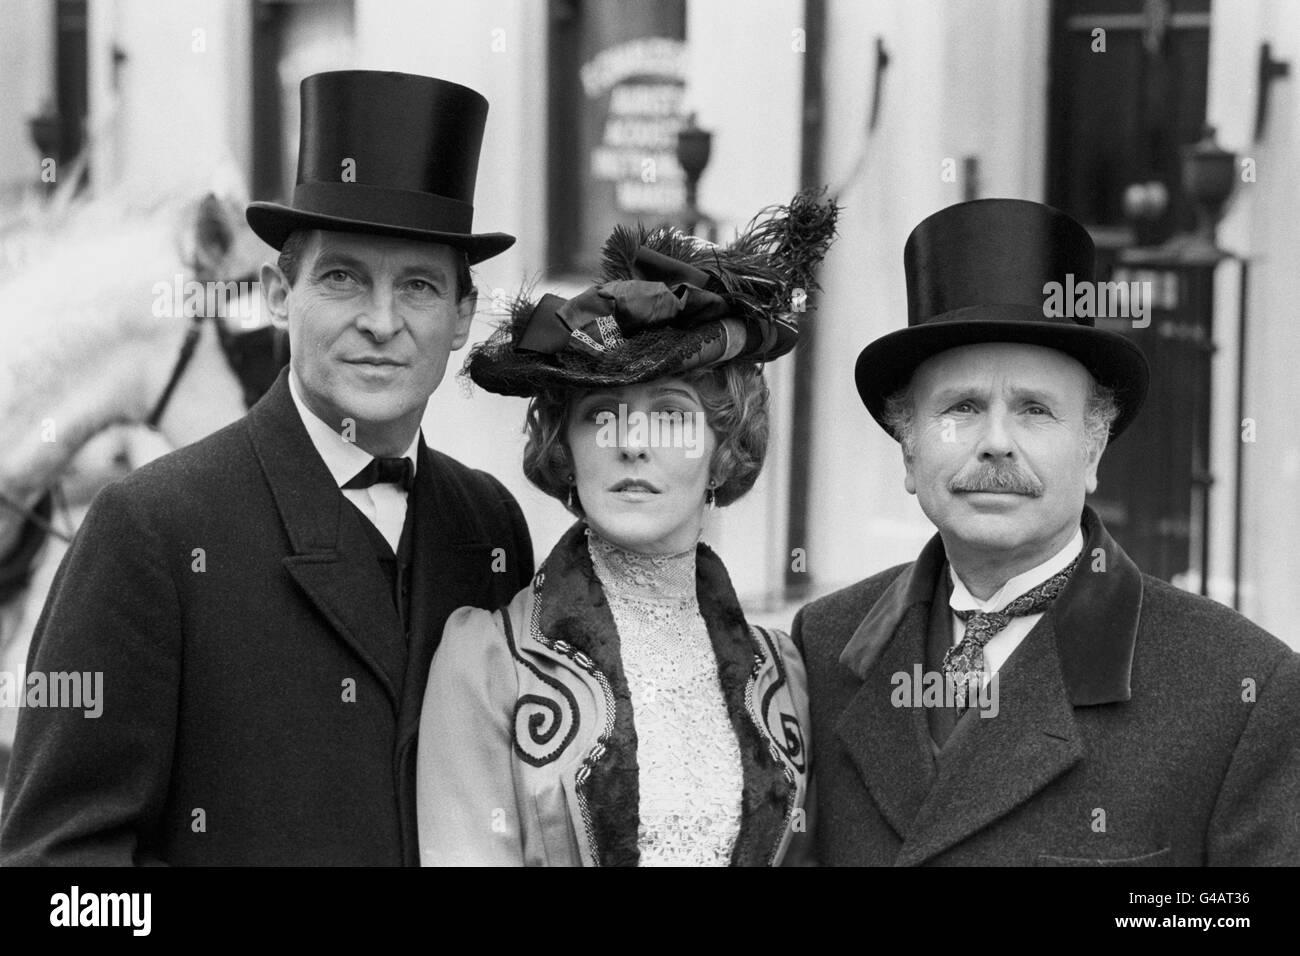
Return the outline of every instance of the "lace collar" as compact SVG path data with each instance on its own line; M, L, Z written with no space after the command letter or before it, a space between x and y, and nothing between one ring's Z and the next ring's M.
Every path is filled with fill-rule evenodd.
M585 530L594 569L603 587L612 594L659 602L679 602L696 599L696 547L675 554L659 555L647 555L629 551L614 545L589 527Z

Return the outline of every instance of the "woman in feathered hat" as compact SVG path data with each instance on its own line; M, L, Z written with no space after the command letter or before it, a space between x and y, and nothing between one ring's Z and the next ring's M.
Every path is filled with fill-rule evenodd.
M837 208L816 193L803 193L786 206L767 211L728 247L718 247L668 229L617 229L605 245L602 281L574 299L517 300L510 323L472 351L465 370L475 383L496 393L529 397L524 474L578 517L526 588L501 612L463 608L450 617L430 673L419 734L417 802L422 860L427 864L598 865L770 865L779 862L805 824L802 807L809 765L803 664L786 634L748 626L723 564L701 540L709 512L746 494L762 467L768 440L767 388L759 365L793 349L798 331L792 312L832 239Z

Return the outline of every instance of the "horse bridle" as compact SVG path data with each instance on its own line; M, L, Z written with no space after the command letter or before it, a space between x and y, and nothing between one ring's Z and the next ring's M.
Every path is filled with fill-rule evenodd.
M273 325L236 333L229 330L218 316L196 315L192 319L166 384L144 424L157 430L174 392L194 356L205 320L212 319L224 358L240 384L246 409L250 409L268 389L288 360L287 333Z
M192 320L165 386L144 422L147 427L157 430L175 389L191 361L196 350L206 316L196 315Z
M205 320L213 321L224 358L239 382L245 407L250 409L269 388L288 359L287 334L277 327L269 326L238 333L229 331L220 317L202 314L193 316L165 386L144 422L147 427L157 430L179 383L192 360L197 349ZM72 538L51 523L54 491L59 486L56 481L31 507L25 507L0 491L0 506L14 512L45 535L70 544ZM0 571L27 550L20 545L13 554L0 556Z

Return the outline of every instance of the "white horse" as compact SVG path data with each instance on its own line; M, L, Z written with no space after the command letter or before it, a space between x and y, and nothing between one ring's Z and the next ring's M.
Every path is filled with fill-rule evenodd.
M0 605L0 679L15 679L25 665L26 647L58 562L91 496L104 484L165 451L191 443L245 414L245 390L223 347L233 335L262 323L256 285L220 286L219 316L195 321L193 312L208 313L203 290L226 280L250 278L275 253L254 236L244 221L242 198L207 194L198 199L168 200L140 212L108 199L81 204L6 239L0 270L0 565L31 533L33 509L51 489L61 486L67 509L51 517L52 528L28 590ZM17 710L0 707L0 747L10 743ZM153 430L140 427L154 417Z

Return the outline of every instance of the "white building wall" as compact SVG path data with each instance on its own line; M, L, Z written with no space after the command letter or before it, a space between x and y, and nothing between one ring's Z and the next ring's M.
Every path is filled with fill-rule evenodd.
M90 4L89 58L90 68L89 126L93 144L94 173L98 185L119 187L129 202L146 204L179 190L192 191L213 182L214 172L224 161L246 166L249 144L248 67L250 46L245 5L216 0L189 0L183 3L159 3L154 0L96 0ZM118 87L112 84L112 51L116 45L127 57L118 71Z
M788 201L799 188L803 86L806 51L795 31L803 29L803 0L687 0L687 39L690 60L686 102L696 112L699 125L714 132L710 165L700 179L700 206L719 221L719 241L727 240L764 206ZM744 605L753 612L777 601L789 558L786 547L793 355L772 363L765 371L771 391L771 439L765 468L751 493L712 517L707 538L725 562ZM820 319L813 313L805 321L815 324ZM772 623L785 627L789 622L779 618Z
M1300 95L1296 88L1300 63L1300 5L1266 0L1243 0L1229 4L1213 3L1208 113L1222 146L1237 153L1240 160L1254 159L1255 183L1241 181L1219 231L1219 245L1251 259L1246 346L1246 417L1253 419L1257 440L1245 443L1236 407L1237 319L1236 266L1221 265L1216 309L1215 418L1214 468L1222 477L1213 500L1218 515L1214 561L1221 574L1230 573L1232 467L1237 453L1244 454L1243 523L1243 613L1300 650L1300 630L1294 625L1300 608L1300 552L1295 531L1300 525L1300 422L1294 412L1297 395L1295 360L1300 351L1300 327L1296 323L1297 265L1300 260L1300 195L1295 188L1296 157L1300 152ZM1269 41L1274 58L1291 62L1291 75L1272 84L1266 130L1260 141L1253 142L1256 99L1255 74L1259 45Z
M818 316L817 367L809 569L819 594L913 558L934 531L913 497L904 492L902 459L896 443L870 419L857 394L852 371L859 351L871 340L906 325L907 308L902 253L907 234L924 217L964 198L961 171L966 154L979 158L981 195L1043 200L1049 5L1026 0L957 5L933 0L866 4L831 0L827 30L825 167L832 183L842 186L843 226L823 274L824 296ZM876 131L868 135L877 36L882 37L889 56ZM954 161L957 181L944 181L945 160Z

